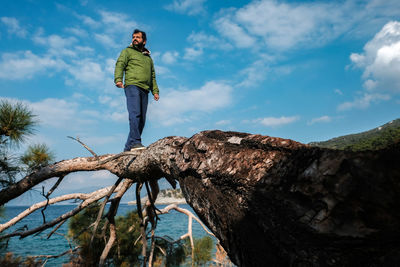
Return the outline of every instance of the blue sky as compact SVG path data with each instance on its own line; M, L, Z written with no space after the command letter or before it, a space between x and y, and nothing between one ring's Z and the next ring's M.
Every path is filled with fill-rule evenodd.
M46 143L54 152L58 160L89 155L80 145L65 136L78 137L99 154L122 152L128 129L128 124L124 92L113 85L113 74L115 62L121 50L129 45L132 31L136 28L146 31L148 36L147 48L151 50L160 89L160 101L150 100L147 123L143 135L143 143L147 145L161 138L172 135L190 136L202 130L213 129L229 130L288 138L305 143L329 139L337 136L365 131L400 117L400 0L344 1L283 1L273 0L251 1L163 0L155 1L55 1L3 0L0 15L0 98L23 101L38 115L40 125L28 143ZM93 183L100 185L109 183L114 178L105 172L91 174L76 174L66 182L66 188L72 189Z

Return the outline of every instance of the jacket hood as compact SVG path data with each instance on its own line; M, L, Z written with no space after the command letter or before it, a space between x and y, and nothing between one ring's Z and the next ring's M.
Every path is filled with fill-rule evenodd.
M151 54L150 50L149 50L145 47L143 47L143 51L141 51L143 54L151 56L149 55ZM128 48L131 48L136 50L139 51L131 42L130 45L129 44Z

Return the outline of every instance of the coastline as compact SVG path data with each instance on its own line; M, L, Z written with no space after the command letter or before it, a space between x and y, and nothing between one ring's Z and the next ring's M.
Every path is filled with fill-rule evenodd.
M178 204L187 204L185 198L168 197L158 196L156 200L155 204L161 205ZM131 205L136 205L136 200L132 201L130 201L126 204ZM147 196L142 198L141 199L141 203L145 203L146 200L147 202Z

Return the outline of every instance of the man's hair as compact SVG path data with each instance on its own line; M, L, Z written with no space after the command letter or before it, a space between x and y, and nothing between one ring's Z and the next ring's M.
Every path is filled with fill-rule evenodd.
M145 32L138 29L135 29L132 35L133 37L133 34L141 33L142 35L143 41L146 41L147 40L146 35L146 33Z

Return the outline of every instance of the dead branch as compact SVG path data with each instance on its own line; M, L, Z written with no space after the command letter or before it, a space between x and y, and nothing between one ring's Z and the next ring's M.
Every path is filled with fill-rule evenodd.
M106 258L107 258L109 252L114 244L114 243L116 239L116 231L115 222L110 222L109 227L110 232L110 236L108 241L106 245L101 254L99 262L99 266L104 266Z
M95 157L97 157L97 154L85 144L81 141L80 140L79 138L75 138L70 136L67 136L67 137L76 141L80 143L85 148Z
M42 186L42 194L46 199L47 203L46 201L46 204L43 209L41 209L42 218L43 220L43 224L46 223L46 218L44 212L47 209L48 205L49 199L44 193L44 186Z
M63 179L65 177L63 176L62 175L47 193L45 196L44 191L44 185L42 188L42 195L46 198L47 202L43 209L42 208L41 212L43 219L43 223L46 223L46 220L44 212L47 209L49 201L49 197L59 185Z
M166 256L167 256L167 254L165 250L161 247L160 246L156 246L156 248L158 248L163 255Z
M203 224L201 220L196 217L193 213L186 209L181 208L177 205L175 204L171 204L162 209L157 213L162 214L166 214L170 212L168 211L175 210L188 216L189 221L192 221L192 219L196 220L208 234L215 237L215 235L207 229L207 227Z
M145 182L146 188L148 195L148 200L146 201L145 210L148 215L150 219L151 225L151 238L150 236L151 242L149 261L148 266L151 267L153 266L153 258L155 246L155 230L159 219L157 215L157 210L158 210L155 206L155 202L157 198L159 192L159 188L157 180L150 180L151 191L149 188L148 181Z
M188 216L188 232L179 237L177 240L171 241L161 237L152 235L152 239L158 238L162 239L166 241L171 244L173 244L185 239L185 238L189 238L191 246L192 267L193 265L194 267L194 243L192 229L192 222L194 218L210 236L211 234L214 238L216 236L215 235L209 231L206 227L193 213L186 209L181 208L177 205L175 204L171 204L166 207L165 208L158 211L157 210L158 214L164 214L168 213L173 209ZM150 257L149 261L149 263L151 259ZM153 242L152 240L152 244L153 246Z
M93 192L85 194L86 193L77 193L69 194L49 199L48 204L51 205L56 203L74 199L86 200L94 198L97 194L100 198L112 187L106 187ZM30 214L39 209L43 207L47 204L47 200L40 202L33 205L16 216L7 222L3 224L0 224L0 233L2 232Z
M61 257L67 254L72 254L77 251L80 247L81 246L76 246L75 248L71 249L68 250L63 252L63 253L56 255L42 255L30 256L33 258L47 258L45 259L57 258Z
M145 204L144 211L144 218L146 215L149 216L149 220L151 224L156 226L157 222L158 222L159 218L156 211L158 210L155 205L155 202L159 193L159 189L158 182L157 180L150 180L150 184L151 190L149 188L149 183L147 180L145 183L146 190L147 192L148 198Z
M46 198L49 198L50 196L54 191L60 184L65 176L60 176L57 181L47 193L46 196Z
M109 240L108 240L106 245L102 252L99 262L99 266L104 266L105 262L106 259L116 239L116 235L115 216L117 213L120 201L122 197L131 186L134 182L131 180L125 180L122 184L120 189L115 196L111 201L111 204L108 212L106 216L107 219L109 223L110 235Z
M70 199L80 199L85 200L74 209L64 214L53 220L33 229L21 232L10 233L6 235L0 236L0 239L15 236L19 236L22 238L44 230L53 226L64 220L65 220L73 216L91 204L97 201L105 196L109 192L110 186L96 191L92 193L88 194L71 194L55 198L50 200L49 202L54 203ZM42 206L46 205L47 201L43 201L34 205L26 210L16 217L9 221L6 225L8 227L1 225L2 228L5 228L2 231L15 223Z
M17 197L44 181L51 178L64 176L70 173L82 171L90 171L107 170L118 177L123 177L129 179L145 181L149 179L158 179L165 177L170 184L175 188L176 182L174 179L175 175L172 174L169 166L164 162L169 162L171 157L177 154L178 145L184 142L188 138L178 137L170 137L161 140L149 146L148 149L137 152L125 152L117 154L113 154L101 155L97 157L80 157L61 161L41 168L34 171L16 183L5 188L0 191L0 206Z
M141 255L143 259L143 263L141 264L145 267L146 266L147 258L147 245L146 228L146 224L144 220L141 204L140 192L142 188L143 184L142 182L137 182L136 187L136 198L137 210L140 221L140 235L142 239L142 250Z
M122 180L122 178L119 178L111 188L105 197L100 208L98 213L97 218L93 225L92 235L90 243L90 246L92 246L93 241L99 224L101 219L102 218L106 203L107 203L110 197L114 192L116 187L119 185Z
M148 266L151 267L153 266L153 258L155 246L155 230L156 226L153 224L152 223L151 235L150 240L151 238L151 245L150 250L149 261Z
M135 191L136 199L137 211L140 219L143 219L143 215L142 211L141 202L140 194L143 184L144 183L138 182L137 181Z
M188 231L187 235L188 234L191 246L191 259L192 267L194 266L194 243L192 231L192 220L190 217L188 220Z
M212 260L217 264L217 266L225 267L223 266L232 266L232 262L230 261L228 256L226 252L219 242L216 245L216 252L215 256L216 258Z
M215 237L215 235L209 231L206 227L193 213L186 209L181 208L177 205L175 204L171 204L169 205L163 209L157 211L158 214L164 214L168 213L173 209L188 216L188 232L181 236L177 239L172 241L168 240L165 238L157 236L154 235L155 228L153 229L152 227L151 244L151 250L149 260L149 266L152 266L152 259L154 251L155 245L155 239L157 238L162 239L171 244L173 244L185 239L185 238L189 238L190 240L191 248L192 266L194 266L194 243L192 229L192 222L194 218L203 228L206 232L214 237ZM149 217L145 217L145 221L147 218Z
M99 164L104 164L117 159L123 156L132 155L130 156L135 156L139 155L141 151L126 151L119 153L104 159L100 161L99 160Z
M64 239L66 239L70 248L72 248L72 244L70 238L68 238L68 236L64 234L60 233L54 233L57 235L64 237Z
M62 221L48 234L47 239L49 239L62 225L68 220L64 220Z
M151 238L150 236L151 242L149 261L148 266L151 267L153 264L153 257L155 245L155 238L154 240L155 230L156 226L159 219L157 215L157 209L154 203L157 198L159 191L158 180L150 180L150 184L151 190L150 189L147 181L144 182L147 192L148 196L148 200L146 201L142 212L140 195L138 190L143 186L138 187L136 192L138 212L140 208L139 216L141 221L141 226L142 248L142 255L144 259L143 266L146 266L147 254L147 236L145 232L149 220L151 224Z
M84 171L109 170L114 170L111 162L103 165L99 165L97 159L90 157L88 158L77 158L63 161L56 163L52 165L46 166L34 171L30 174L16 183L9 186L5 188L0 191L0 205L4 205L6 203L10 200L15 198L19 196L33 187L46 180L55 177L61 177L73 172ZM110 157L107 155L98 157L103 159Z
M171 240L173 239L169 236L155 236L157 235L153 236L157 239L159 239L163 240L168 243L170 244L174 244L177 243L182 240L181 238L175 239L177 240ZM166 238L167 237L169 238Z
M116 189L116 194L112 200L111 199L111 204L108 212L106 216L107 219L109 220L114 219L115 215L116 216L120 201L123 196L126 192L132 185L134 182L131 180L127 180L129 179L125 180L124 181L118 189L118 192Z

